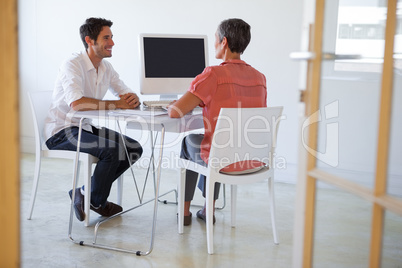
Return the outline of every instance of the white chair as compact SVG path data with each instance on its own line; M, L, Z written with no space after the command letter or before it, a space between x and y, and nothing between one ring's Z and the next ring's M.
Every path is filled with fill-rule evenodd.
M28 92L28 95L32 111L35 134L35 170L29 206L29 214L28 219L30 220L32 216L39 180L42 157L53 158L58 158L76 160L76 151L60 150L49 150L47 147L43 138L43 134L44 122L52 100L52 91L39 91L37 92ZM80 153L79 159L81 164L85 169L84 173L85 203L85 212L86 216L84 222L85 227L89 225L90 213L90 193L91 185L92 165L98 163L98 158L86 153ZM118 180L118 198L117 203L122 204L122 176Z
M222 108L218 120L213 137L209 158L209 162L207 167L202 166L188 160L180 159L179 164L181 171L178 188L178 232L183 234L183 222L185 178L186 170L187 169L197 172L206 176L206 216L207 246L209 255L214 253L213 242L213 200L214 186L216 182L231 185L231 226L235 228L237 184L248 184L263 180L268 179L269 201L270 205L271 219L274 243L279 244L275 221L274 181L274 169L272 165L272 160L276 143L276 138L283 107L270 107L268 108ZM233 164L237 162L237 167L250 163L249 160L253 160L254 164L263 162L266 165L255 165L251 168L244 170L232 170Z

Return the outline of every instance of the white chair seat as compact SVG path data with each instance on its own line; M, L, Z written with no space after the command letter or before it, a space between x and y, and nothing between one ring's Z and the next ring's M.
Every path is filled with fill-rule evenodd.
M181 169L178 187L178 232L183 233L184 213L184 196L186 177L185 179L186 169L188 169L206 176L206 216L207 246L209 255L214 253L213 242L213 204L214 186L216 182L231 185L231 226L234 227L236 223L236 207L237 185L252 183L268 179L269 200L270 206L272 230L274 243L279 244L275 221L274 178L274 167L271 165L276 145L276 138L283 107L272 107L268 108L222 108L220 112L213 137L209 158L209 163L207 167L202 166L188 160L180 159L178 164ZM244 172L238 175L231 175L220 173L221 169L233 163L238 163L243 160L257 160L266 164L266 166L258 171L250 173Z

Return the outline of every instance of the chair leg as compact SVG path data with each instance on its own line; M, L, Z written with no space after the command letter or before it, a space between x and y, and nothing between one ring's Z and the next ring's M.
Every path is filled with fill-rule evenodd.
M215 183L213 180L211 183L210 178L207 178L206 181L206 221L207 241L207 247L209 255L214 253L213 238L213 222L214 202L213 203L214 195L214 187Z
M221 186L222 192L222 198L223 203L221 207L215 207L215 209L220 210L224 209L226 206L226 185L222 183L222 188Z
M236 213L237 195L237 185L231 185L231 226L234 227L236 226Z
M117 204L121 206L122 206L123 187L123 175L121 175L117 180Z
M91 185L92 167L92 163L79 163L81 166L81 164L85 164L86 166L86 168L84 176L84 187L85 191L84 198L84 205L85 215L84 226L89 226L90 220L90 210L91 190Z
M29 221L32 217L34 205L35 202L38 185L40 172L41 162L41 156L37 154L36 157L35 163L35 167L34 178L32 187L30 200L29 207L29 214L28 219Z
M182 168L181 167L180 172L178 187L178 233L181 234L183 233L184 221L184 206L185 198L184 200L185 190L185 185L186 173L186 169Z
M271 219L272 227L274 242L275 244L279 244L279 243L276 226L276 217L275 219L276 211L275 206L274 187L273 179L271 176L268 180L269 195L270 203Z

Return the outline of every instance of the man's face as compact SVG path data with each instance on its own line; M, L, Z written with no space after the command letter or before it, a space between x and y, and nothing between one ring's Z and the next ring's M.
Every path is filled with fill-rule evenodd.
M106 26L104 26L101 31L96 41L94 42L92 47L95 54L95 55L101 59L109 57L113 56L112 55L112 48L114 45L114 43L112 39L113 37L110 27Z

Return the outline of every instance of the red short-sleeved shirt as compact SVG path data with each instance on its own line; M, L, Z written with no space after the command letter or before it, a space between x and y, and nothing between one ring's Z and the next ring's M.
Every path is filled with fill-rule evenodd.
M212 140L212 136L214 132L218 116L221 108L240 108L263 107L267 107L267 94L266 79L264 75L252 67L241 60L232 60L222 63L218 66L205 67L204 71L193 80L188 91L202 100L201 107L203 107L203 112L205 132L204 138L201 144L201 157L207 164Z

